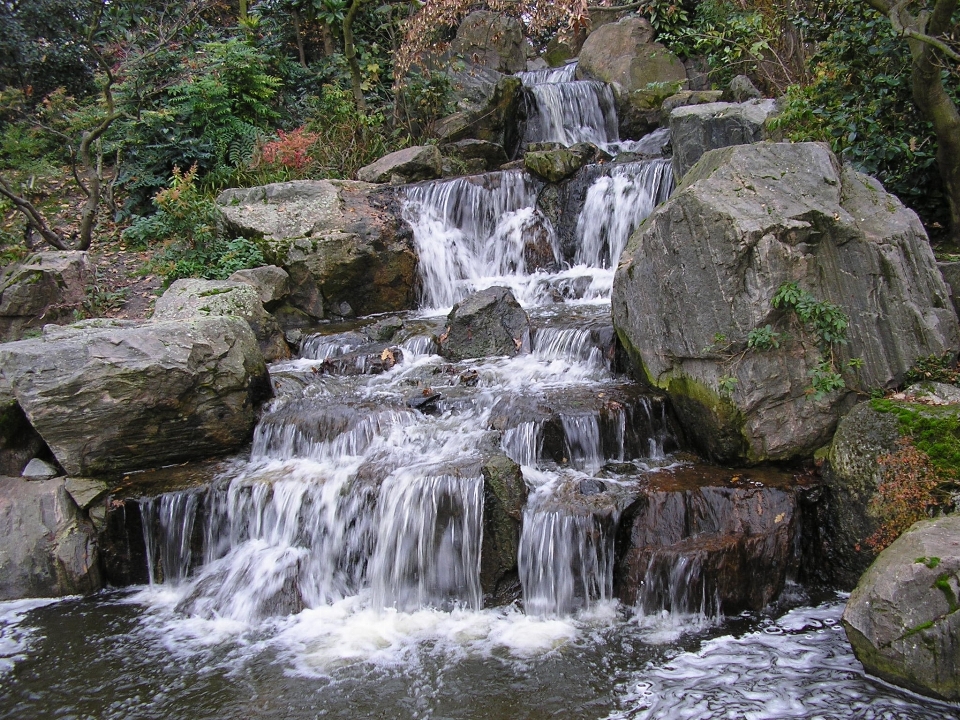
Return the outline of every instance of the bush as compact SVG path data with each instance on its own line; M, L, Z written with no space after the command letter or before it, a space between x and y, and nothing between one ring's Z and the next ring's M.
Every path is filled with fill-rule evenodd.
M152 215L138 218L124 233L124 239L141 247L156 244L163 246L154 258L152 268L169 283L181 278L194 277L210 279L224 279L237 270L266 264L262 252L250 241L244 238L223 239L219 229L219 213L214 202L200 193L195 184L197 169L195 165L185 173L175 167L169 188L158 193L153 200L157 211Z

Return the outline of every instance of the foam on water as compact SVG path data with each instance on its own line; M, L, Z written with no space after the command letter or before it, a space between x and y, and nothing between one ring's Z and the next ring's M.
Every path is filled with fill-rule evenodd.
M25 620L28 613L33 610L56 602L60 599L49 599L43 598L0 602L0 681L12 670L17 662L23 659L30 650L31 646L39 639L35 630Z

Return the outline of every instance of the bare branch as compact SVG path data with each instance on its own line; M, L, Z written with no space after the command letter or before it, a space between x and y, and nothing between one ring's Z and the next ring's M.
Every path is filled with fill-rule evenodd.
M10 200L18 211L26 218L28 225L32 227L51 245L60 250L70 250L62 234L52 229L34 204L15 191L5 178L0 175L0 194Z

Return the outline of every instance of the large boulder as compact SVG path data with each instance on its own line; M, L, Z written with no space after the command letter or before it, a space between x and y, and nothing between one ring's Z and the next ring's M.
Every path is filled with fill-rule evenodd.
M230 281L244 283L250 285L255 289L264 309L270 312L279 307L288 296L290 291L290 279L288 273L281 268L273 265L266 265L255 268L243 269L235 272L226 279Z
M528 317L508 288L496 286L472 294L453 307L448 317L448 326L439 339L440 351L443 356L455 361L471 358L504 355L516 355L523 347L529 347L530 326Z
M797 526L796 499L790 476L768 470L755 474L717 470L711 473L692 467L658 474L624 512L619 531L615 592L622 601L648 612L666 609L675 612L721 611L728 616L746 610L759 611L778 597L797 561L795 539Z
M249 324L255 335L264 358L268 362L289 358L290 351L278 323L264 308L256 288L249 284L241 282L195 279L180 279L173 283L157 301L152 318L156 321L171 320L185 320L197 317L230 316L241 318Z
M849 599L843 615L843 625L855 653L867 672L899 686L949 701L960 701L960 564L960 516L953 515L917 523L882 553L864 575Z
M260 240L269 261L282 268L289 274L291 306L313 320L409 309L415 305L416 257L409 228L400 220L393 191L378 192L375 186L357 182L320 180L279 183L247 189L225 190L217 199L228 226L233 232Z
M496 83L490 92L488 99L477 105L459 111L438 121L435 132L442 143L451 143L468 139L482 140L498 144L503 147L508 157L513 157L519 147L521 137L518 131L518 120L523 101L522 82L518 76L502 76Z
M9 266L0 275L0 342L18 340L28 329L40 329L44 324L70 322L75 320L76 313L82 311L87 300L87 291L93 280L93 267L86 252L75 251L67 252L52 251L35 253L20 263Z
M917 358L954 351L960 341L957 320L920 221L873 179L843 167L825 145L760 143L709 151L687 175L672 198L653 213L630 239L615 276L612 302L613 320L621 341L648 382L670 393L683 424L703 451L716 460L756 462L808 456L829 440L840 416L855 403L861 388L895 387ZM835 304L849 318L848 344L831 347L833 366L844 375L846 386L817 398L811 392L811 377L824 360L816 344L791 316L771 304L779 288L793 281L817 299ZM750 331L767 326L783 334L779 347L762 351L747 347Z
M546 150L528 150L524 156L524 165L527 170L548 182L557 183L573 175L586 164L594 161L598 155L598 148L590 143L583 142L574 144L568 148L563 147Z
M515 18L489 11L474 11L464 18L451 45L451 52L462 57L465 61L488 68L501 73L512 74L526 69L527 52L524 43L524 35L522 25Z
M248 323L235 317L198 317L190 319L143 323L128 321L88 321L63 328L47 328L40 338L0 345L0 386L6 384L27 418L68 473L81 476L132 470L227 453L251 440L257 404L271 393L263 357Z
M587 38L580 53L577 74L578 79L591 79L620 84L628 94L638 90L644 90L651 86L670 86L676 91L682 89L686 82L686 72L682 62L662 45L653 41L654 31L648 20L633 16L625 18L616 23L606 24L594 30Z
M102 588L95 529L66 491L64 478L36 481L26 481L20 478L0 477L0 601L32 597L51 597L94 592Z
M669 113L669 123L673 148L673 164L675 177L682 178L707 150L743 144L755 143L765 139L765 122L776 110L775 100L758 100L742 103L715 102L677 107Z
M405 148L391 153L360 169L357 174L358 179L365 182L399 184L439 178L442 172L442 160L440 152L436 145L424 145Z

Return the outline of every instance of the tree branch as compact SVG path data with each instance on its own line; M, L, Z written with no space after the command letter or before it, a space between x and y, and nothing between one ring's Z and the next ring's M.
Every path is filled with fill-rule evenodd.
M50 244L60 250L69 250L69 247L61 234L51 228L33 203L17 193L1 175L0 177L0 194L10 200L18 211L26 217L28 226L32 227Z

